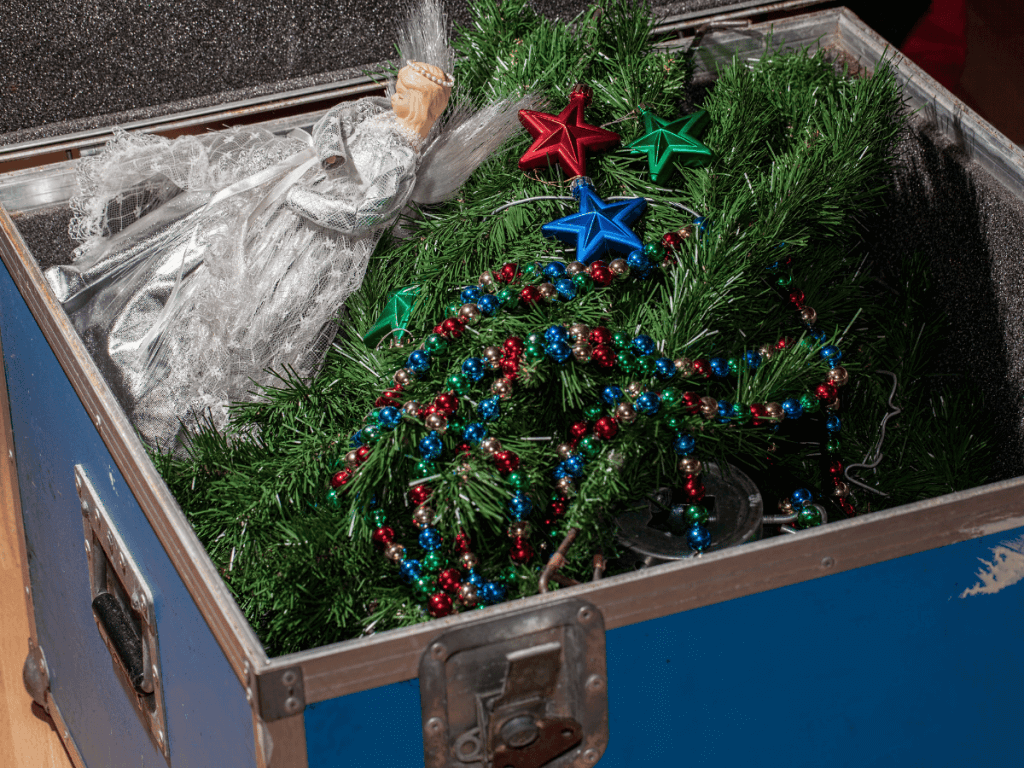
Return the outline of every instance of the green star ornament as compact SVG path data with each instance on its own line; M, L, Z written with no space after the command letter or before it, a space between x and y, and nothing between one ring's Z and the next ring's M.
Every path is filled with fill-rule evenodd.
M635 154L647 154L652 182L658 183L661 175L668 169L670 174L672 167L668 164L674 156L678 156L685 167L697 167L707 164L713 156L710 149L690 134L700 133L706 126L709 119L707 112L702 110L673 121L663 120L649 110L641 110L640 114L643 119L645 134L624 148Z

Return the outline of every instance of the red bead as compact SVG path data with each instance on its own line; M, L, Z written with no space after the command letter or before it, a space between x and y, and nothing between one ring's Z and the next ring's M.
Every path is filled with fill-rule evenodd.
M381 408L389 406L393 406L397 407L401 405L400 401L386 396L381 396L374 401L374 407Z
M568 508L568 502L564 499L558 499L550 502L548 506L548 511L556 517L560 517L564 515Z
M457 318L451 317L443 321L442 326L450 338L460 338L465 327L463 322Z
M615 365L617 358L616 354L609 346L599 346L593 350L591 359L598 367L604 370L611 370Z
M525 304L529 305L540 300L541 296L539 289L536 286L528 285L521 290L519 294L520 298Z
M510 557L515 563L520 564L526 563L533 557L534 553L533 549L529 542L522 537L515 537L510 548Z
M440 587L446 592L453 594L457 592L461 584L461 579L459 571L453 568L449 568L440 573L437 580Z
M606 346L610 346L612 339L612 334L607 327L599 326L592 329L588 336L588 340L593 347Z
M829 382L825 382L818 385L814 388L814 395L820 400L825 403L829 403L834 402L838 395L838 391L834 384Z
M424 503L430 496L432 492L431 488L424 484L421 484L410 489L408 494L410 501L413 505L418 505Z
M846 516L851 517L856 515L856 511L849 499L844 497L837 500L839 507Z
M666 251L673 251L678 248L682 243L682 237L676 232L669 232L664 235L661 240L661 244Z
M619 428L617 423L612 418L605 416L596 421L594 427L594 433L599 437L606 440L610 440L616 436Z
M372 536L373 543L382 548L383 548L390 544L394 541L395 534L392 528L385 526L373 531Z
M793 263L793 258L790 256L785 257L781 262L783 266L787 267L791 267Z
M368 457L371 452L371 450L369 446L364 445L359 447L356 451L356 457L358 462L361 463Z
M519 468L520 463L520 458L514 452L507 450L503 450L494 454L493 458L500 474L506 475Z
M691 414L695 414L700 410L701 402L701 398L699 394L691 391L683 392L682 399L682 403L685 409Z
M683 486L683 493L690 501L694 502L702 500L705 496L705 489L701 483L698 482L692 485Z
M441 411L448 416L454 415L458 410L460 401L457 396L450 393L442 393L436 397L433 406L437 406L434 412Z
M525 350L525 345L522 339L513 336L506 339L503 343L502 348L505 358L514 360L522 357Z
M574 422L570 427L569 432L572 438L577 439L581 438L588 434L590 430L590 425L587 421Z
M763 404L754 404L750 406L750 410L753 416L753 425L760 425L763 420L766 420L768 415L766 406Z
M331 486L334 488L344 485L351 479L352 473L350 469L343 469L333 475L331 479Z
M798 289L793 289L788 295L789 302L795 305L798 309L802 308L806 300L804 292Z
M606 287L612 284L614 279L614 275L608 267L595 262L590 269L590 275L595 285L602 287Z
M710 363L707 359L699 358L693 361L694 374L699 377L707 378L711 376L712 374Z
M832 460L829 464L829 469L828 467L829 474L835 478L841 478L843 474L844 466L842 462L838 460Z
M453 604L451 596L441 592L430 596L428 603L428 611L432 617L437 618L446 616L451 613Z
M793 346L794 340L788 337L783 337L778 340L775 346L777 350L781 350Z
M520 273L517 266L513 263L505 263L498 271L495 276L498 281L504 283L511 283L518 277Z
M499 367L506 379L513 381L519 378L519 364L518 360L512 359L503 359L499 361Z
M469 551L472 545L470 537L464 531L460 530L455 539L456 548L459 553L463 553Z
M433 332L446 338L448 338L448 333L445 329L443 323L437 325L433 328Z

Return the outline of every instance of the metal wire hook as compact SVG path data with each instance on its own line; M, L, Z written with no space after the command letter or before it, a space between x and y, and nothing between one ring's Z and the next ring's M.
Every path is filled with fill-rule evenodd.
M880 451L886 435L886 426L889 420L902 412L902 409L895 405L894 400L899 380L894 372L879 369L875 372L892 377L893 383L892 389L887 403L890 409L883 417L880 426L880 434L873 451L875 457L873 462L869 463L867 454L861 463L847 465L843 472L847 481L867 490L887 498L889 494L868 485L852 477L850 471L857 468L873 469L879 465L884 455Z

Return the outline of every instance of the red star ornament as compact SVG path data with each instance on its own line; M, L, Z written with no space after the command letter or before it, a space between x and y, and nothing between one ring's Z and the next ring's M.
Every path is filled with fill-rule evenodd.
M524 172L549 165L552 161L557 161L567 177L586 176L585 151L602 151L616 146L621 142L618 134L584 122L584 111L592 99L592 90L584 85L576 85L570 93L569 105L557 116L541 112L526 110L519 110L519 120L535 140L519 161L519 168Z

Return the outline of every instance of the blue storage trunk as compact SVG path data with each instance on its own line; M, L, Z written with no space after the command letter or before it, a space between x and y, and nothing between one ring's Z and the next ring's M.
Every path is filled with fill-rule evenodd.
M1024 477L493 607L276 658L269 658L154 467L43 278L39 266L53 257L31 253L22 232L25 223L62 211L72 193L75 160L0 174L0 337L6 386L0 388L0 405L12 428L33 616L25 685L54 718L76 765L98 768L149 766L244 768L425 765L476 768L685 765L1023 765L1019 735L1024 702ZM701 63L709 71L729 57L760 55L771 30L776 46L827 46L867 69L882 57L887 44L845 9L832 9L705 35ZM1010 195L1024 197L1024 154L910 62L897 65L910 108L926 106L934 129L967 142L977 166ZM97 139L84 136L7 150L8 158L83 146ZM691 13L666 21L660 31L679 31L678 47L705 20ZM317 90L324 99L373 87L362 79ZM721 9L720 21L756 16L749 2ZM311 123L309 115L268 122L271 131ZM1024 244L1024 222L1014 234Z

